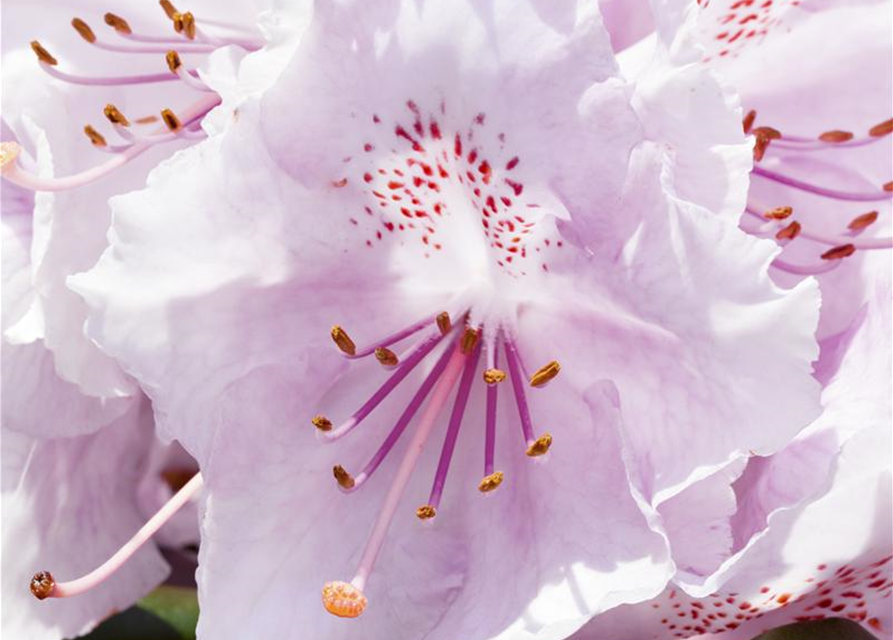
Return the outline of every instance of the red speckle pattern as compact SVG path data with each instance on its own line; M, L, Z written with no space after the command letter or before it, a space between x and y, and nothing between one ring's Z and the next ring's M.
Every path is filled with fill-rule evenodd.
M787 622L818 620L828 617L844 617L861 623L876 632L883 630L884 622L870 611L870 607L888 611L893 603L893 556L887 556L859 566L842 565L834 569L825 564L818 565L812 575L803 576L799 581L776 586L769 583L761 587L758 593L746 596L735 592L718 594L695 600L674 589L669 591L651 606L658 618L663 631L655 634L654 638L687 638L705 633L720 633L733 630L746 624L750 638Z
M747 47L756 46L771 32L790 31L788 12L800 4L800 0L698 0L702 12L698 22L701 33L701 39L706 49L705 61L716 58L736 57Z
M362 207L350 220L350 225L364 234L363 243L370 248L384 242L416 243L426 258L445 248L444 226L457 216L473 216L477 227L483 235L495 263L511 276L523 276L531 269L547 270L546 253L563 248L563 242L537 225L545 213L530 197L530 191L519 173L524 159L512 151L506 134L484 135L489 124L485 113L477 113L458 127L447 118L446 106L441 102L438 115L424 110L414 99L405 102L405 111L392 120L384 114L368 114L368 138L360 143L358 151L345 159L346 176L335 176L331 183L338 188L349 186L361 192Z

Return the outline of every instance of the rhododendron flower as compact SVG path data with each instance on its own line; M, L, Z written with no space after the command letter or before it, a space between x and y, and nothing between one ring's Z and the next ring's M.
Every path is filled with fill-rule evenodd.
M151 173L148 189L114 199L111 247L92 271L68 280L93 309L87 332L137 380L153 400L160 429L198 457L207 486L200 559L201 637L212 638L278 634L386 637L565 637L601 610L657 595L672 572L665 529L654 511L693 484L757 453L774 453L818 414L817 385L810 375L819 300L810 280L783 291L766 274L779 249L736 228L746 195L752 155L735 98L701 63L691 35L693 4L659 3L659 55L634 85L620 75L594 3L316 2L312 20L281 76L220 119L222 133L180 154ZM327 616L318 598L331 614L362 619L350 624Z

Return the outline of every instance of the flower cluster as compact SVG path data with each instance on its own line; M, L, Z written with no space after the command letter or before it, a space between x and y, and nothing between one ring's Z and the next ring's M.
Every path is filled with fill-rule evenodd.
M159 7L129 6L68 16L56 1L39 14L27 2L4 4L3 206L3 549L3 631L14 637L57 640L82 633L161 583L167 570L156 544L198 543L199 639L262 637L635 640L717 633L745 639L791 620L845 616L886 637L893 633L890 498L891 397L891 28L888 2L817 0L567 0L280 0L264 4L198 2L187 10L162 0Z

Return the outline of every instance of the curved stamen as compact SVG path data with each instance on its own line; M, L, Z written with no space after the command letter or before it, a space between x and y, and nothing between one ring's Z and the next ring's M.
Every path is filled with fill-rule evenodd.
M97 77L73 75L59 70L51 65L41 61L41 68L49 75L60 80L73 84L91 86L109 86L146 84L175 81L180 79L168 73L149 74L125 76ZM190 71L191 75L196 72Z
M448 348L440 357L415 394L383 443L380 447L354 479L348 473L343 483L336 472L336 477L339 481L339 486L345 493L351 493L364 484L373 474L393 448L443 372L452 354Z
M479 341L466 359L465 364L445 437L428 502L416 512L421 519L429 519L436 515L442 495L451 460L459 434L474 378L481 349Z
M853 239L855 233L851 232L846 236L830 236L814 232L803 226L798 224L795 237L802 237L816 242L834 247L851 244L858 250L876 250L893 248L893 238L888 237ZM781 221L788 217L781 218L771 216L775 210L762 214L754 207L747 206L745 210L751 216L762 221L763 225L755 229L744 229L756 235L765 235L774 232L786 223ZM853 231L860 232L865 227L857 227ZM877 212L871 212L875 217Z
M381 387L347 420L336 428L328 431L317 430L318 437L324 442L333 442L345 436L358 426L436 346L444 336L439 332L424 339L394 371Z
M797 189L833 199L852 201L881 201L890 199L893 195L890 191L882 190L875 192L847 192L829 189L799 180L780 173L769 170L755 165L751 173Z
M782 149L796 151L810 151L834 149L860 147L873 144L884 138L878 137L852 138L852 139L840 142L825 141L818 139L785 135L780 139L773 141L769 149Z
M114 44L103 41L98 38L86 22L76 17L71 20L72 26L85 41L99 49L113 52L130 53L164 53L167 48L161 43L157 42L140 46ZM209 53L214 51L214 47L206 45L193 45L187 44L180 47L184 52L197 53ZM134 34L125 34L115 31L121 35L130 37Z
M483 493L497 487L485 482L487 478L493 478L495 470L496 431L499 382L504 381L505 374L498 369L499 364L498 359L499 336L495 335L487 343L487 371L498 371L502 374L501 379L492 383L488 382L486 394L485 444L484 461L484 481L478 486Z
M99 585L114 574L183 506L201 489L203 482L201 475L196 474L138 530L139 531L98 568L82 577L67 582L55 582L50 572L40 572L32 579L31 588L32 592L38 599L71 597L86 592Z
M443 313L429 316L402 329L379 340L373 342L367 346L358 348L354 345L346 351L339 343L339 348L345 356L350 359L360 359L374 354L378 348L388 347L413 335L430 325L438 318L445 315L447 319L446 324L446 332L440 321L438 324L442 334L448 333L451 327L448 314L444 311ZM333 338L338 345L338 339L333 332ZM341 328L339 335L347 335Z
M788 273L799 275L816 275L828 272L834 270L841 264L841 260L827 260L817 263L805 265L796 265L777 258L771 262L771 266Z
M79 173L57 178L45 178L31 173L15 162L11 162L2 166L2 177L22 187L36 191L59 191L79 187L95 181L111 173L115 170L154 146L153 142L135 143L106 162ZM186 123L195 122L220 103L221 99L217 94L200 99L182 111Z
M510 376L518 409L522 432L527 448L527 455L533 457L545 454L551 445L552 437L547 432L538 438L535 436L524 388L525 379L522 377L517 348L513 342L503 334L503 344L506 355Z
M404 491L436 421L461 373L466 357L458 345L453 348L447 365L433 392L431 400L424 410L418 427L406 451L365 547L355 575L349 583L337 582L324 585L322 597L325 608L332 614L345 617L355 617L361 614L367 605L363 590L370 575Z

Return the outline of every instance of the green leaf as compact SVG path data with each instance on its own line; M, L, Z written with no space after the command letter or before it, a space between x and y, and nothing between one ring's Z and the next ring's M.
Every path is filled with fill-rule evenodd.
M163 586L158 588L138 602L138 607L152 613L175 629L183 640L193 640L199 615L199 609L196 590L192 588L169 586Z
M821 620L797 623L776 628L758 636L752 640L875 640L874 636L858 624L850 620L839 618L830 618Z
M78 640L195 640L195 629L198 618L198 605L196 592L194 588L163 586L157 589L138 602L135 606L106 620L93 631Z

